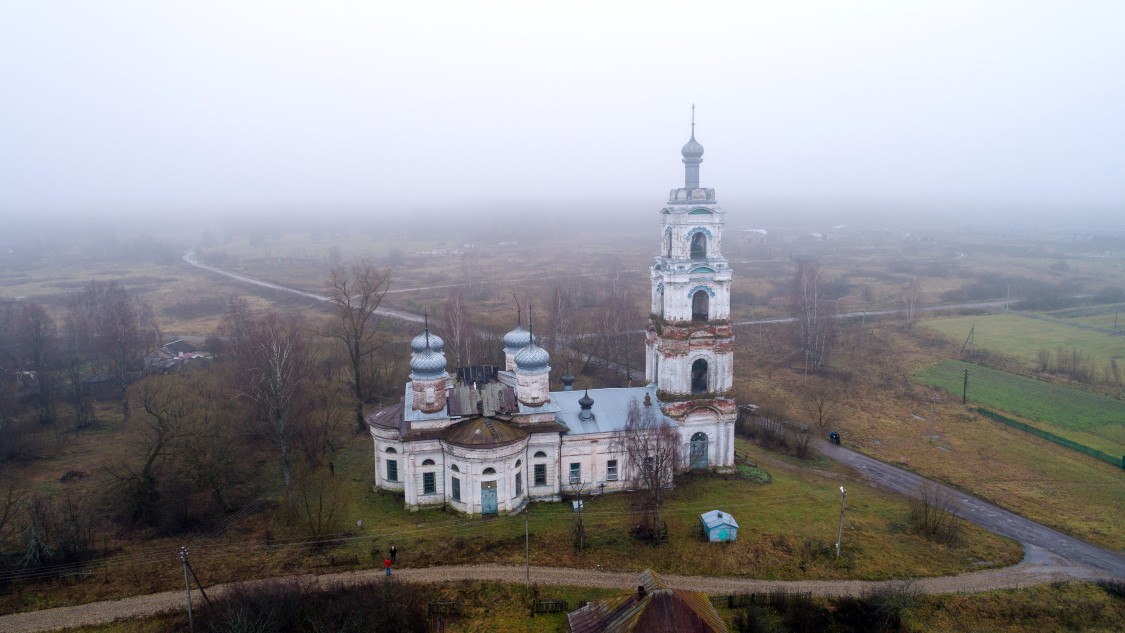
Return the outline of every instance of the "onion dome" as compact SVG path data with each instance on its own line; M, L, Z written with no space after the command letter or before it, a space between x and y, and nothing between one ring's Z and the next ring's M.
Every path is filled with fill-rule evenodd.
M514 360L518 371L530 373L539 373L548 369L549 361L549 353L531 341L527 346L522 349L516 354Z
M446 371L447 361L443 353L428 349L414 355L410 362L412 377L417 378L437 378Z
M578 400L581 410L580 409L579 417L584 420L588 420L592 418L592 408L594 401L589 395L587 389L583 397Z
M428 348L433 351L438 352L443 351L444 345L444 341L438 336L427 331L415 337L411 342L411 349L414 354L421 353L427 349L427 338L428 340Z
M685 159L697 159L702 157L704 153L704 147L694 138L694 124L690 140L683 146L681 151L682 155Z
M514 329L503 336L503 345L506 351L513 353L526 347L531 343L531 333L524 329L518 324Z

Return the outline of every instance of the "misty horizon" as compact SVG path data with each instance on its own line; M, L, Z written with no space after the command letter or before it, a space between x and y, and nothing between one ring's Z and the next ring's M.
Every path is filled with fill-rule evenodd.
M0 79L11 97L0 104L0 212L6 217L141 219L178 224L238 218L282 221L289 216L390 219L400 213L515 218L540 229L566 219L653 223L669 189L684 185L679 150L690 134L691 104L696 104L696 137L705 148L700 185L715 188L732 227L857 224L893 226L1026 223L1117 228L1125 221L1125 122L1125 90L1115 75L1125 58L1116 25L1125 22L1125 6L1113 3L886 3L724 6L643 4L475 7L425 2L408 6L232 4L206 3L184 7L135 2L110 2L84 6L31 3L0 8Z

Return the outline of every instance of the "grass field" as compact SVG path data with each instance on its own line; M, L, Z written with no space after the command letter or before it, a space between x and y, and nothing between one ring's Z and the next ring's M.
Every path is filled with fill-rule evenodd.
M962 370L970 370L968 398L971 402L1012 413L1050 431L1077 442L1112 455L1125 455L1125 402L1109 397L959 361L947 360L932 366L918 373L918 378L927 384L938 387L952 394L960 394L962 390Z
M1045 320L1029 318L1025 315L1011 313L1003 314L941 318L923 321L921 325L941 333L951 339L951 349L957 353L975 325L973 343L976 347L1017 358L1028 367L1034 367L1040 350L1045 349L1054 354L1059 347L1069 350L1072 346L1093 359L1095 368L1099 372L1113 359L1125 359L1125 337L1112 335L1084 327L1075 327L1084 323L1066 324L1066 319L1050 318ZM1111 325L1113 317L1109 315Z

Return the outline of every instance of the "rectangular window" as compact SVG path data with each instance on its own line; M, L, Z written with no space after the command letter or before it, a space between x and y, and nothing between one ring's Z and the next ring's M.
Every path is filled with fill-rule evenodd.
M452 497L453 501L461 502L460 478L454 477L451 479L452 491Z
M386 472L387 480L391 482L398 482L397 460L386 460Z
M534 486L547 486L546 464L536 464L534 467Z
M618 478L618 464L617 460L607 460L607 480L612 481L616 481Z
M523 494L522 472L520 472L515 474L515 494L517 497Z
M432 472L423 473L423 494L436 494L436 475Z
M570 475L569 480L571 484L576 484L581 483L581 467L580 463L574 462L576 463L570 463L569 468Z

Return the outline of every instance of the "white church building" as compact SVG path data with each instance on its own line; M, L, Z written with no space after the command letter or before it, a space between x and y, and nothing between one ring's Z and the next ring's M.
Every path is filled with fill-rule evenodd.
M374 443L375 488L404 492L406 508L447 507L472 516L518 512L530 501L559 501L564 493L629 490L627 458L614 440L626 425L630 403L658 408L660 421L677 429L682 444L681 469L730 469L734 463L733 334L729 311L731 271L721 251L725 212L717 205L714 189L699 188L699 167L705 149L695 140L693 120L691 139L682 147L685 187L673 189L661 213L662 243L651 270L651 315L646 337L646 381L645 387L570 390L571 376L562 391L549 391L550 356L520 324L504 336L505 367L473 367L448 374L443 341L427 329L412 341L411 372L402 401L366 417Z

